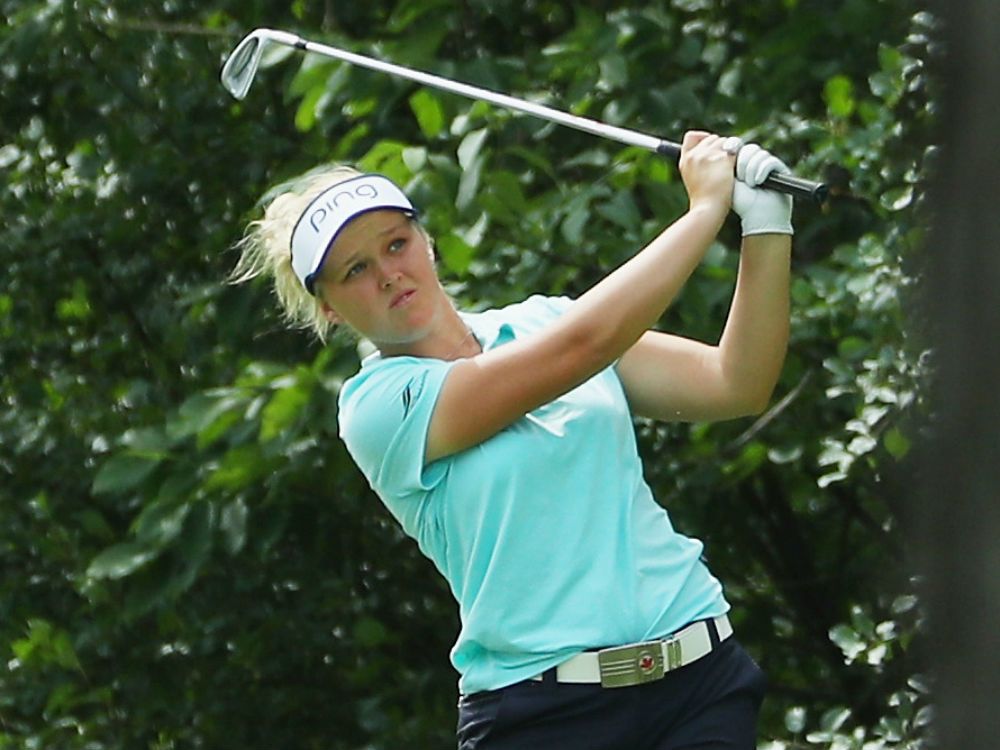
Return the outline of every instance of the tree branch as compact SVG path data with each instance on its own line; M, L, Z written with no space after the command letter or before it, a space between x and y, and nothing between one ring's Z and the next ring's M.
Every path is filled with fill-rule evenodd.
M763 414L745 431L721 450L722 456L732 456L755 437L793 403L800 395L813 376L813 369L808 369L797 384L780 400Z
M239 37L242 32L232 30L208 28L187 23L176 23L153 20L121 19L97 19L92 18L87 19L92 25L107 28L127 31L148 32L161 34L223 37Z

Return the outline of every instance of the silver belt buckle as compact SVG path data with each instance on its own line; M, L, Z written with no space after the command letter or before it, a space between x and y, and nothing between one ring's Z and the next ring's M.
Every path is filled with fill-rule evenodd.
M661 679L665 671L662 646L660 641L642 643L605 649L598 652L598 661L602 687L611 688L632 686Z

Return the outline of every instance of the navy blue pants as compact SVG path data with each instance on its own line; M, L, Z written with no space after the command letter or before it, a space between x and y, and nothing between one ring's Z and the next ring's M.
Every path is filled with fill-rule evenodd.
M732 636L700 660L666 674L663 679L635 686L609 689L594 684L556 684L552 669L542 681L526 681L501 689L461 697L459 701L458 750L694 750L753 750L756 746L756 723L766 684L765 674ZM713 643L718 643L713 631Z

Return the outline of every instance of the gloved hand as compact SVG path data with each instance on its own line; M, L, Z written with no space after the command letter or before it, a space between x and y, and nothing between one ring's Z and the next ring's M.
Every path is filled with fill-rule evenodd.
M733 209L741 218L743 236L774 233L790 235L794 233L791 222L792 196L757 187L773 172L786 173L790 171L782 161L756 144L751 143L742 146L737 153L736 174L733 196Z

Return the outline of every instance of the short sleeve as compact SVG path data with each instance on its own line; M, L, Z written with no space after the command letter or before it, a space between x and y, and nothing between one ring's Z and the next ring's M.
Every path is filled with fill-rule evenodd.
M368 366L344 384L339 397L339 430L349 452L372 487L386 501L432 490L446 470L446 464L439 462L424 467L424 459L429 423L444 380L453 363L438 360L401 357L376 362Z
M554 296L532 295L522 303L524 306L536 311L540 314L547 320L552 320L562 315L573 304L574 300L566 296Z

